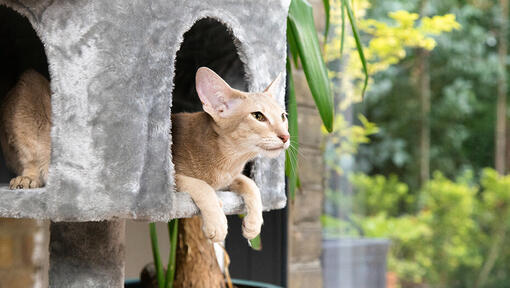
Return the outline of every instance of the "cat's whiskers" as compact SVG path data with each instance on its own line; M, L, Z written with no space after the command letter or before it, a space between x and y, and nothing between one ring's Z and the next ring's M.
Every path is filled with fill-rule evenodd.
M296 163L298 167L299 163L299 162L296 161L296 162L289 161L290 165L289 167L290 167L291 172L293 175L297 175L297 173L298 175L297 170L299 168L294 165L292 164Z
M306 158L306 156L299 151L295 146L292 145L295 143L291 142L291 144L288 149L288 153L293 155L290 156L293 157L297 158L298 155L300 155L304 158ZM299 168L300 162L298 161L292 162L294 161L289 161L290 165L291 172L293 175L297 175L297 172L296 172Z
M301 152L303 151L301 151L296 147L295 146L296 143L293 141L291 141L289 147L289 149L295 153L296 153L306 159L307 157Z

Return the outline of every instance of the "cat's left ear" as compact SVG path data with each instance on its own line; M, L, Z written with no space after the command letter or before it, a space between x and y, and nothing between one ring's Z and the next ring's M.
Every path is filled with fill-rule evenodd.
M278 94L278 93L282 80L283 77L281 71L278 75L269 85L263 92L264 93L270 94L273 98L276 98Z
M239 108L242 101L236 94L234 90L218 75L210 69L205 67L198 68L196 75L196 87L197 93L202 103L204 111L206 112L214 118L218 117L227 117L231 115Z

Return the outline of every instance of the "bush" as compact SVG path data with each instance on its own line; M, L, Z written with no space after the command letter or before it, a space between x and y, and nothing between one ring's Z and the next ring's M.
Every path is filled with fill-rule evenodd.
M501 283L510 282L510 274L506 268L510 267L510 249L504 245L510 226L510 176L500 176L492 169L484 169L478 186L473 184L472 172L454 181L448 179L437 171L432 178L416 195L416 199L410 195L407 185L398 181L396 176L385 177L380 175L372 176L361 174L355 174L350 177L355 193L349 196L340 197L342 201L352 201L352 210L346 217L338 218L323 216L322 220L327 233L336 235L387 238L392 241L388 264L389 270L397 274L403 287L415 287L423 284L432 287L473 287L484 268L492 275L486 283L480 283L479 287L501 287ZM486 267L492 261L492 267Z

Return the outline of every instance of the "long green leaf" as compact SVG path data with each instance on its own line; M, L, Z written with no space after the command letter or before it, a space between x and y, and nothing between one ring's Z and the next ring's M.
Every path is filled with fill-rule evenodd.
M173 219L168 223L168 227L170 243L170 251L167 271L165 279L165 288L172 288L174 283L175 273L176 265L175 267L176 259L177 240L178 232L178 219Z
M343 4L344 4L351 27L356 44L356 46L360 59L362 63L363 69L365 76L363 88L362 92L362 96L364 96L368 83L368 71L366 61L364 54L363 49L355 19L353 12L350 5L349 0L342 0Z
M344 49L345 33L345 6L343 0L341 3L341 39L340 54L342 57Z
M330 1L328 0L323 0L323 4L325 12L325 24L324 39L324 43L326 43L328 37L330 25Z
M292 60L294 61L294 64L297 68L298 66L298 58L299 54L297 44L293 34L291 30L289 29L287 29L287 39L289 51L291 55ZM291 25L288 22L287 26ZM289 22L289 20L286 21Z
M254 238L250 240L249 241L250 246L253 250L260 251L262 250L262 244L260 234Z
M332 95L330 89L330 84L325 63L322 57L317 34L314 24L313 14L313 10L309 3L305 0L292 0L289 8L288 21L288 25L287 29L292 33L297 45L300 60L311 92L317 107L323 123L327 131L331 132L333 128L334 107Z
M158 287L160 288L164 288L164 284L165 280L163 271L163 267L161 261L159 250L156 227L155 223L151 223L149 224L150 234L151 244L153 256L153 258L156 270L158 283Z
M287 60L286 68L287 66L288 84L288 114L289 132L291 136L290 141L290 147L286 150L286 154L285 171L288 178L289 190L289 195L290 199L294 199L295 195L295 191L298 185L297 164L298 166L297 152L299 147L298 136L297 106L295 95L295 89L289 57Z

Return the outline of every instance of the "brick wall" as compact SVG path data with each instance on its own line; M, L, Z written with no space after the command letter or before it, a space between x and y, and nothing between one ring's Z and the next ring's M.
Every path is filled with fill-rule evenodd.
M310 92L303 71L298 69L293 72L298 108L298 119L300 152L298 157L301 188L297 190L294 201L289 201L289 253L288 282L290 288L312 287L319 288L323 286L320 257L322 252L322 229L320 221L324 194L324 165L322 156L321 143L323 136L321 132L321 120ZM314 7L314 17L318 31L324 31L324 12L321 0L313 0L309 3Z
M322 272L320 262L320 257L322 250L322 238L320 216L322 212L323 190L323 160L320 148L322 136L321 131L321 121L307 86L305 77L303 72L298 70L293 73L296 87L296 96L298 105L299 139L300 148L298 169L300 177L301 187L296 192L294 201L290 201L289 224L289 259L288 282L290 288L307 287L322 287Z
M48 265L47 261L48 245L48 223L42 221L10 219L0 219L0 288L12 288L47 287L47 273Z

